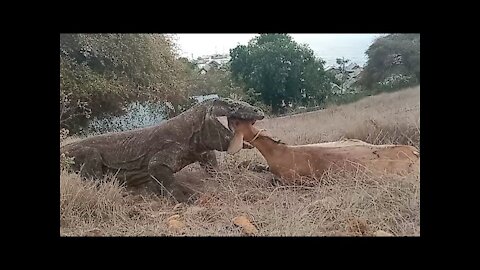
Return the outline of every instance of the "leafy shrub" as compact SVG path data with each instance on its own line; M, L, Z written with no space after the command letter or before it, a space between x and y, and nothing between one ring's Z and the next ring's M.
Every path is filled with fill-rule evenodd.
M185 97L184 92L185 80L179 71L183 69L183 65L176 59L172 42L168 36L156 34L60 34L60 78L61 126L68 128L74 133L78 132L80 128L88 126L88 116L99 117L106 115L118 115L124 113L123 108L133 101L163 101L167 100L175 104L182 102Z
M366 52L369 58L366 66L362 73L359 84L367 89L378 88L388 90L396 89L409 86L420 83L420 34L392 34L386 36L380 37L370 46Z

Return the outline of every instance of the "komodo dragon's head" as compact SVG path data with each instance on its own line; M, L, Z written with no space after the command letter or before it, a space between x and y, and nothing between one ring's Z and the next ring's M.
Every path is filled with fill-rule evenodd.
M227 150L230 143L233 138L233 130L230 125L231 119L260 120L264 118L264 112L260 109L245 102L224 98L218 98L205 101L199 104L201 106L206 106L205 118L201 128L200 137L203 145L212 150L225 151ZM251 148L253 147L245 143L244 148Z

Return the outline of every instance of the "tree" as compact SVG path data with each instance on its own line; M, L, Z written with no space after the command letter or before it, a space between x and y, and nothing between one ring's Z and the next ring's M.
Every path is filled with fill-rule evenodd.
M342 57L343 58L338 58L337 57L336 62L339 66L341 74L342 74L341 79L341 87L343 90L345 82L347 78L346 69L346 64L351 60L345 59Z
M231 61L230 63L232 75L236 81L240 81L244 83L250 96L260 98L262 102L270 106L273 113L278 113L283 103L308 104L320 102L324 99L329 88L329 78L325 73L323 67L324 62L320 59L316 59L312 50L306 45L297 44L288 34L263 34L250 40L247 46L241 44L235 48L230 50Z
M369 89L388 84L390 88L396 88L415 84L420 82L420 34L392 34L386 36L380 37L376 39L366 52L368 56L368 61L359 82L364 87Z
M100 116L107 114L124 114L123 108L129 103L135 101L170 101L175 104L181 102L184 98L184 78L180 77L182 65L180 61L176 60L173 45L170 39L164 35L154 34L60 34L60 58L61 126L76 131L87 125L87 115ZM81 113L87 109L89 114ZM77 108L80 103L84 108Z

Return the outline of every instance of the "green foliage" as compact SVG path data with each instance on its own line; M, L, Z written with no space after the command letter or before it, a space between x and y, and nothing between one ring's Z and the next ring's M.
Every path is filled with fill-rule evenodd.
M346 81L348 77L346 74L346 64L351 61L348 59L341 58L337 58L336 61L336 62L339 66L340 73L342 74L341 79L342 80L337 80L339 83L336 85L341 85L342 89L344 87L345 81Z
M411 86L417 83L416 79L413 75L393 74L392 75L386 78L382 81L377 83L374 87L374 89L377 89L383 91L392 91Z
M180 77L182 66L181 62L176 60L171 40L167 36L156 34L60 34L60 80L61 126L66 127L75 132L87 125L87 116L100 116L104 114L122 114L125 105L133 101L151 101L168 100L174 103L179 103L184 99L184 78Z
M60 155L60 164L61 170L68 170L74 163L74 158L72 157L68 157L63 153L61 154ZM69 130L65 129L60 129L60 144L67 138L69 134Z
M75 164L74 157L68 157L64 154L66 153L62 153L61 155L60 153L60 170L68 170L72 167L71 166Z
M368 89L375 89L392 90L413 85L420 82L420 34L391 34L377 39L369 48L366 52L369 58L367 65L364 70L359 84Z
M278 113L283 102L304 105L321 103L327 94L330 88L330 77L326 75L323 66L324 62L320 59L316 59L313 52L308 46L297 44L289 35L283 34L263 34L251 40L247 46L240 45L230 51L231 61L230 65L232 74L235 80L244 83L249 98L258 101L260 100L271 107L273 113Z

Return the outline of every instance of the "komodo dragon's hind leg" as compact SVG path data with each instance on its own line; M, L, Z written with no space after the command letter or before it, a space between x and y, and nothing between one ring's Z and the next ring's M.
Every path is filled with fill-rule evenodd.
M76 171L80 171L80 176L88 178L99 178L99 179L103 176L102 163L103 165L102 158L99 151L95 148L91 147L83 147L77 150L74 155L74 162L75 162L73 167Z

